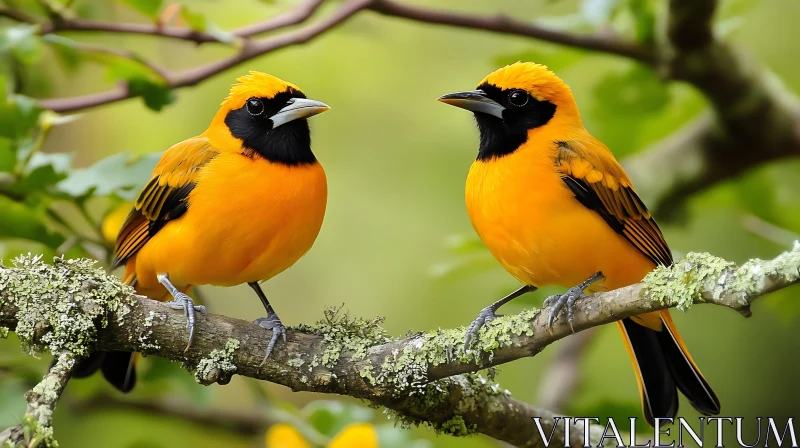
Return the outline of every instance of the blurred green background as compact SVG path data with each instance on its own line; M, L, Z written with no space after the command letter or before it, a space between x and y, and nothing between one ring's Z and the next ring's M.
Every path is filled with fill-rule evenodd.
M572 87L588 129L607 144L621 159L668 135L706 110L706 101L689 86L662 83L652 72L626 60L514 37L407 22L366 11L307 45L281 50L247 62L194 87L178 90L175 102L155 113L138 98L88 110L79 119L54 127L41 150L45 153L72 153L72 166L85 167L115 153L149 154L203 131L235 78L251 69L268 72L299 85L309 96L332 105L332 111L311 119L314 151L329 176L329 204L323 229L313 249L292 268L263 286L287 326L317 321L325 307L344 305L350 313L366 317L383 315L390 334L467 325L481 308L519 285L475 241L463 202L464 179L477 148L477 133L471 116L434 101L440 94L473 88L490 70L519 59L547 64ZM693 354L723 403L723 415L789 417L800 411L797 316L796 287L759 301L749 321L729 310L704 305L673 316ZM796 159L764 166L689 199L680 218L660 225L677 256L690 251L707 251L734 261L773 256L787 248L800 232L800 164ZM53 425L63 447L263 447L263 437L188 423L152 412L80 405L99 393L117 395L99 377L70 383ZM163 361L147 358L141 369L141 385L125 399L167 401L211 412L261 413L266 408L281 409L298 420L325 420L316 427L322 434L345 421L364 419L391 426L380 410L370 411L354 400L290 391L284 387L235 377L227 387L195 385L191 375ZM795 38L800 2L783 0L722 0L716 20L717 31L771 69L794 92L800 91L800 40ZM635 377L615 326L598 330L580 366L584 380L564 411L579 415L640 415ZM609 26L633 34L627 1L518 1L438 0L424 4L477 14L498 12L559 27L586 31ZM49 44L41 44L29 65L16 64L19 93L39 98L72 96L114 88L105 63L65 64ZM68 38L136 51L173 70L188 68L229 55L232 49L212 44L201 46L145 36L71 33ZM14 336L0 342L0 426L14 425L24 412L23 392L46 370L49 356L37 361L22 354ZM224 30L244 25L292 7L296 3L247 0L183 1ZM537 356L501 366L496 380L518 399L536 404L543 374L558 344ZM249 320L264 314L261 305L248 288L202 287L210 311ZM122 22L145 22L145 16L122 2L77 0L73 8L85 17ZM416 428L412 433L384 437L406 437L399 447L424 438L435 447L492 447L500 444L482 435L459 439ZM6 262L21 252L54 254L54 249L20 238L0 238L0 255ZM538 303L550 290L516 300L504 310L509 314ZM98 221L109 208L109 200L88 201L89 217ZM314 409L295 410L320 399L355 403L356 408L314 404ZM680 415L696 418L695 411L683 401ZM323 7L321 15L331 11L336 4ZM66 217L76 213L62 204ZM783 230L765 230L764 222ZM663 2L651 2L659 12ZM12 71L4 62L4 76Z

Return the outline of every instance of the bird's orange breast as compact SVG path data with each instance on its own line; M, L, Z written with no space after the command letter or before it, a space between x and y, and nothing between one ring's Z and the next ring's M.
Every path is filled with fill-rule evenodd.
M489 250L505 269L521 282L538 287L553 285L571 287L581 282L597 271L602 271L606 277L605 282L594 289L612 289L637 282L655 266L608 225L598 214L582 205L565 185L555 165L556 147L553 139L544 137L531 139L514 153L485 161L478 160L471 166L466 185L466 204L473 227Z
M320 230L326 208L327 188L325 173L319 164L291 166L269 162L260 158L249 158L237 153L222 153L203 167L195 187L188 197L189 207L186 213L178 219L167 224L139 251L134 260L138 283L137 289L157 288L156 274L167 273L176 286L209 284L227 286L269 279L291 266L310 249Z

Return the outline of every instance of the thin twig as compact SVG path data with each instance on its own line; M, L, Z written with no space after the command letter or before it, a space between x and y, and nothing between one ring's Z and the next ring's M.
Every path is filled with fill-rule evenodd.
M488 16L472 15L409 5L390 0L378 0L369 8L383 15L409 19L418 22L481 30L513 35L524 36L555 43L588 50L618 55L646 63L653 63L655 59L655 54L653 50L637 43L606 34L585 35L561 31L518 20L505 15Z
M671 0L669 4L668 37L652 48L608 34L583 35L551 29L503 16L478 16L404 4L393 0L365 0L352 8L348 2L340 10L348 13L342 20L367 7L380 14L427 23L523 36L631 58L651 66L666 80L679 79L694 85L709 99L716 113L701 117L665 140L636 154L624 162L641 195L650 204L652 213L663 220L672 218L686 196L738 175L755 166L777 159L800 156L800 100L764 69L715 38L709 29L716 1ZM194 85L226 69L268 52L310 40L339 22L339 16L270 39L250 40L248 36L301 22L311 16L323 0L310 0L295 9L267 21L234 30L232 34L244 37L242 50L233 57L191 70L177 73L165 72L169 88ZM44 106L62 112L70 112L123 100L132 97L125 84L114 90L70 98L42 100ZM152 34L201 41L218 38L213 36L199 36L187 30L130 24L97 24L89 22L81 25L85 31L98 30ZM14 11L0 9L0 14L35 23L35 19Z
M290 32L263 39L248 41L238 54L228 58L199 67L179 72L162 71L168 87L177 88L195 85L221 72L251 59L279 49L308 42L319 35L335 27L370 4L372 0L349 0L328 17L319 21ZM117 89L105 92L69 98L41 100L40 104L44 107L60 113L71 112L129 98L133 96L125 85Z
M748 231L764 239L772 242L778 245L783 246L792 242L800 240L800 234L791 231L775 225L756 216L751 214L746 214L742 219L742 226Z
M36 19L16 9L11 8L3 6L0 6L0 17L6 17L15 21L24 23L33 24L38 24Z
M122 33L148 35L190 41L198 44L207 43L225 43L218 35L186 28L164 27L154 24L117 23L96 21L78 18L73 18L53 22L42 27L39 33L43 35L63 31L100 32ZM231 30L230 35L241 38L248 38L301 23L313 15L324 0L306 0L293 10L280 14L264 21ZM23 21L35 20L26 16L19 16L28 19Z
M83 52L101 54L105 54L114 56L135 61L145 66L163 78L169 77L169 71L163 67L137 55L134 51L103 47L95 44L79 43L75 43L74 48L79 51Z

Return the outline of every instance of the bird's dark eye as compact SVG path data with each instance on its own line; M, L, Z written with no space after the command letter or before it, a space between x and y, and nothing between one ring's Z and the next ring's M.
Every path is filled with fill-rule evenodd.
M522 90L512 90L508 96L509 102L513 105L518 107L522 107L526 105L529 101L529 97L528 93Z
M246 102L245 106L248 113L252 116L260 116L264 114L265 108L263 103L260 99L256 98L249 98Z

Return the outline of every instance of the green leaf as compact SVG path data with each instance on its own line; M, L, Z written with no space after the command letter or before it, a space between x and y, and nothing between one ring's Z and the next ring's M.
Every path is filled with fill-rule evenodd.
M54 53L56 57L65 68L71 71L75 70L80 66L84 59L76 47L75 43L73 40L54 34L48 34L42 37L42 39Z
M72 154L66 153L57 153L53 154L36 152L30 159L21 180L8 188L8 191L15 193L21 196L26 196L32 193L37 192L51 191L51 187L66 178L71 166Z
M49 166L53 168L54 172L61 174L67 174L71 167L72 159L74 154L70 153L46 153L38 152L33 155L29 161L27 169L32 170Z
M158 111L175 100L174 90L167 86L166 81L162 76L136 59L122 58L117 56L105 54L94 54L90 56L95 60L106 65L108 69L106 76L112 81L125 80L131 93L142 97L147 107L153 110Z
M236 39L231 33L221 29L212 23L202 14L194 12L185 5L183 5L180 12L181 16L190 28L196 31L205 32L212 35L220 41L227 44L233 44Z
M102 196L114 194L128 200L133 200L138 192L150 178L150 174L160 158L162 153L150 154L134 159L128 153L119 153L101 160L92 166L84 169L74 169L67 178L58 184L58 190L77 198L86 197L92 194Z
M35 101L30 98L20 95L8 95L5 89L6 85L4 79L0 78L0 137L6 137L15 140L31 135L31 131L37 127L39 116L42 110Z
M51 248L55 248L59 246L64 242L65 238L58 234L49 230L46 225L46 213L44 207L37 205L32 205L15 201L5 196L0 196L0 210L2 210L3 217L0 221L0 237L7 238L20 238L40 242Z
M161 9L163 2L162 0L120 0L124 3L128 5L134 9L147 16L154 20L158 18L158 14Z
M180 15L190 28L196 31L206 31L208 23L206 17L199 13L194 12L189 9L187 5L181 5Z
M54 167L50 165L46 165L37 168L33 170L26 176L16 184L9 188L10 191L19 195L24 196L39 191L45 191L51 186L66 178L66 174L61 174L55 171Z
M128 85L129 91L134 95L142 97L146 106L152 110L159 111L165 106L174 102L176 98L174 91L169 87L161 83L157 83L141 78L136 78L129 80Z
M21 63L29 65L38 61L41 56L42 45L37 32L39 28L37 25L21 24L15 26L6 28L0 35L0 53L11 53L14 58Z

